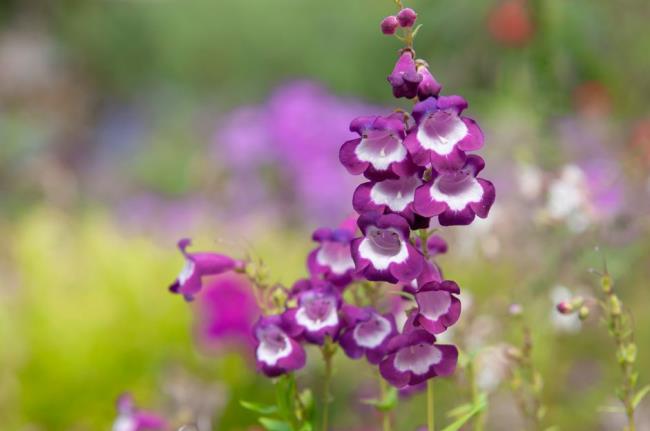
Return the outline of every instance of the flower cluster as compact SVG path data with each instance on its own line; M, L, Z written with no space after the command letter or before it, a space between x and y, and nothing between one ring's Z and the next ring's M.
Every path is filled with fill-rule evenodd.
M394 69L388 78L394 97L414 100L411 112L397 110L389 115L362 116L351 121L350 130L358 136L344 143L339 152L340 163L353 175L363 175L367 181L359 185L352 198L352 206L358 214L335 229L323 228L314 231L313 240L319 244L307 257L309 276L296 282L291 288L266 285L254 264L211 253L187 253L188 239L178 244L186 259L186 267L170 289L190 299L200 290L203 276L232 271L245 272L259 290L260 307L264 314L253 327L258 369L271 378L300 369L306 364L305 344L319 345L325 358L338 346L352 359L366 358L370 364L377 366L384 379L399 388L419 385L432 377L452 375L457 363L459 350L453 345L439 344L436 337L460 319L460 287L453 281L444 279L433 257L447 249L446 243L429 229L437 222L441 226L470 224L477 217L486 218L495 198L494 185L479 176L485 165L484 159L472 153L483 146L483 134L475 121L462 114L469 105L461 96L440 95L442 87L432 75L426 62L416 58L412 45L416 15L412 9L402 9L397 16L385 18L381 26L384 34L395 34L397 27L402 27L406 46L400 52ZM393 292L405 297L407 313L406 323L398 327L395 315L385 310L387 294Z

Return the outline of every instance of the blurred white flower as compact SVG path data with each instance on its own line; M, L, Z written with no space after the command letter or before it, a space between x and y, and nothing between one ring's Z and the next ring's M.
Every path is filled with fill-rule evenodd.
M543 173L537 166L525 163L516 166L515 176L518 188L521 194L527 199L534 200L540 196L543 188Z

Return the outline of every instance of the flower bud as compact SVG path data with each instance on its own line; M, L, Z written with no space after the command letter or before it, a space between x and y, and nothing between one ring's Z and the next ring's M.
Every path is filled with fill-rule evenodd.
M610 301L610 306L611 314L616 316L621 314L622 312L622 307L621 303L619 299L616 295L612 295Z
M584 306L580 307L578 314L581 321L583 321L587 319L590 311L588 307L583 305Z
M556 305L556 308L559 313L566 315L572 314L575 311L573 305L568 301L562 301Z
M403 27L412 27L416 21L417 15L413 9L409 8L404 8L399 12L397 16L397 20L399 21L399 25Z
M381 30L383 34L388 35L393 35L399 25L399 22L397 17L391 15L383 19L381 23Z
M601 277L601 285L603 292L607 294L611 293L612 289L612 280L608 273L606 274Z

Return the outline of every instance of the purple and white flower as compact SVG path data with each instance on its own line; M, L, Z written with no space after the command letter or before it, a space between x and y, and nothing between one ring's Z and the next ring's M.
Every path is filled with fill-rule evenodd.
M200 292L202 285L202 277L212 275L216 275L224 273L228 271L242 271L245 267L246 263L244 261L235 259L225 255L209 252L187 253L186 248L191 245L191 240L186 238L178 241L178 247L185 258L185 265L175 281L170 285L169 289L171 292L183 295L187 301L192 301L197 293Z
M425 260L425 264L422 271L418 277L414 279L409 282L402 285L402 291L409 293L414 294L419 291L421 287L428 283L433 281L437 282L441 282L443 279L441 270L438 265L434 262Z
M454 281L446 280L441 282L433 281L424 284L415 294L415 298L418 306L415 321L422 327L433 334L438 334L443 332L449 327L458 321L461 311L461 303L456 295L460 294L460 288Z
M350 130L359 134L360 138L355 139L345 142L341 148L339 154L340 161L352 175L364 174L368 178L374 180L381 180L387 178L398 178L402 176L413 174L416 170L403 143L405 136L404 120L402 114L396 113L387 116L372 116L358 117L350 123Z
M404 97L409 99L413 98L417 95L418 85L423 79L422 75L417 72L416 68L416 64L413 51L409 49L404 49L398 59L392 72L387 78L392 87L394 97L399 98Z
M400 215L394 214L383 215L377 212L368 212L359 217L358 224L364 236L352 241L352 254L358 272L363 274L366 279L373 281L385 281L391 283L408 282L418 277L424 268L424 258L421 253L412 246L409 241L410 230L408 221Z
M386 353L389 340L397 334L395 319L393 315L389 313L382 315L372 308L362 308L351 306L344 306L343 312L347 327L340 337L339 343L347 356L353 359L359 359L365 354L368 361L373 364L378 364L384 357Z
M419 216L413 212L412 205L414 198L416 189L423 183L418 174L415 174L401 177L397 179L388 179L376 182L372 181L364 183L358 186L353 195L353 207L360 214L367 212L374 211L384 213L396 213L407 219L413 228L428 227L428 219Z
M296 340L289 336L282 318L280 315L261 316L254 328L254 335L257 342L256 351L256 360L258 368L268 377L274 377L302 368L306 362L306 354L303 347Z
M355 227L345 225L335 229L321 228L316 230L312 235L312 239L320 244L318 247L309 254L307 262L309 270L312 275L322 275L324 279L338 286L345 286L352 280L355 272L355 265L351 255L350 245L355 233Z
M136 407L131 394L122 394L117 401L117 405L118 415L112 426L112 431L160 431L168 429L166 420L156 413L141 410Z
M341 323L339 316L339 310L341 306L341 298L339 293L331 286L319 287L301 292L297 295L298 301L298 306L285 311L283 318L291 336L315 344L321 345L325 342L325 337L329 336L333 339L337 338Z
M485 162L481 157L474 155L469 155L466 160L464 166L455 171L443 171L439 172L433 171L431 180L416 190L413 207L416 212L425 217L431 217L438 216L439 223L444 226L455 225L466 225L471 223L476 217L486 218L495 199L495 189L492 183L482 178L476 178L477 174L484 168Z
M423 329L415 329L391 338L388 347L388 355L384 358L379 367L381 375L390 383L399 388L416 385L434 377L451 375L455 370L458 359L458 349L452 345L435 344L436 337Z
M404 142L415 164L425 166L431 163L437 170L444 169L456 168L463 165L466 157L465 152L478 150L483 146L484 140L483 133L475 121L467 117L461 116L462 111L468 107L467 101L459 96L442 96L438 98L430 97L418 103L414 106L412 114L417 126L411 129Z

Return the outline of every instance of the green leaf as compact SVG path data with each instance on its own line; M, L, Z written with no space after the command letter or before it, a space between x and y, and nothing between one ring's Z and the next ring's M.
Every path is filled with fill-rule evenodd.
M270 418L263 417L259 419L260 424L268 431L292 431L292 428L289 423L283 421Z
M294 374L286 374L276 380L276 397L279 415L283 418L288 419L294 416L294 403L296 387L295 378Z
M379 410L384 412L392 410L397 404L398 400L398 392L394 387L390 387L387 392L383 399L366 399L361 401L362 403L373 406Z
M419 31L422 26L422 24L420 24L413 30L412 37L413 38L415 38L417 35Z
M474 416L482 411L486 408L487 404L487 397L483 393L481 398L473 407L469 412L455 421L451 424L444 428L442 431L457 431L467 423Z
M473 405L474 404L468 403L467 403L456 407L451 410L447 412L447 416L451 418L456 418L466 414L472 409Z
M313 427L311 423L305 423L300 427L299 431L313 431Z
M641 403L644 398L650 391L650 385L646 385L646 386L639 390L635 395L632 401L632 404L635 409L640 403Z
M244 408L251 411L261 414L266 415L273 414L277 412L277 406L273 405L266 405L258 403L246 401L244 400L240 400L240 405Z

